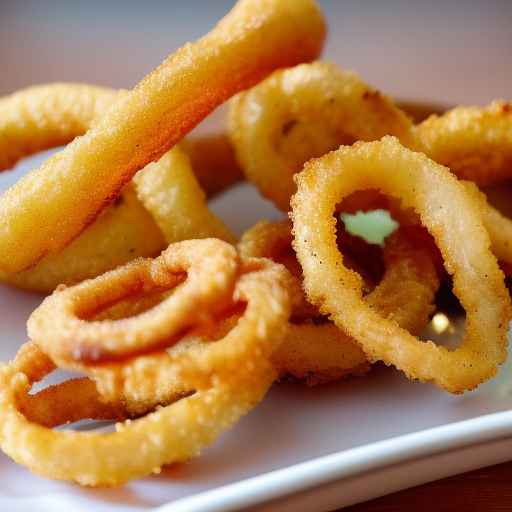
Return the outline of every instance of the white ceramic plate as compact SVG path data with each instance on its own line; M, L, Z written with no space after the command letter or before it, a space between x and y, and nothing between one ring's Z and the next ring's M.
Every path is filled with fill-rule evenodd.
M451 396L429 385L411 383L393 369L376 368L369 376L311 389L297 384L283 384L274 386L265 401L225 435L199 459L164 471L161 475L134 482L121 489L91 490L38 478L0 454L0 509L12 511L141 511L153 510L202 512L235 510L246 507L256 507L260 510L327 510L362 501L427 481L512 459L512 396L510 368L503 367L497 379L464 396ZM25 339L25 319L42 298L38 296L0 286L0 359L10 358ZM212 207L239 233L261 217L276 218L280 215L248 186L241 186L216 201ZM0 175L0 189L4 187L38 159L21 164L16 172Z

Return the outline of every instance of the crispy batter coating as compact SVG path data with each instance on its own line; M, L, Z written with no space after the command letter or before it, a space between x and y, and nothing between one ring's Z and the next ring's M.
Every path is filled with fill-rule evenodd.
M57 364L62 365L71 359L84 362L103 361L130 356L159 347L195 324L208 321L230 298L238 270L238 257L233 246L216 239L182 241L171 245L156 259L139 259L93 279L85 281L73 287L58 289L33 312L27 323L28 332L31 339L38 342L43 349ZM167 289L174 289L163 301L150 309L128 318L117 319L87 320L92 316L109 306L140 293L146 294Z
M437 162L450 168L452 172L460 178L472 181L481 186L496 184L512 177L512 104L504 101L495 101L486 107L457 107L440 116L433 115L414 128L414 134L417 139L417 148Z
M109 417L107 405L97 406L84 403L85 395L76 400L84 405L83 414L75 410L69 411L67 403L51 402L57 411L45 416L44 408L51 407L48 403L31 417L23 414L28 394L33 383L44 377L52 368L52 362L33 342L22 346L16 360L0 368L0 443L3 451L17 462L26 466L36 474L56 479L73 481L86 486L118 486L131 479L159 472L162 465L186 460L198 455L203 448L211 443L262 399L276 375L259 360L255 360L251 374L232 374L231 379L219 380L208 389L201 390L163 407L138 419L116 423L116 432L108 433L51 430L50 426L57 421L64 423L88 416L95 417L101 409ZM59 392L48 391L55 399L65 390L61 387ZM72 384L71 388L80 393L82 386ZM115 405L110 416L115 419L117 412ZM134 446L138 453L134 458ZM40 398L46 401L44 393ZM90 392L86 398L92 399Z
M404 141L409 142L412 122L390 99L366 84L353 72L341 70L333 64L325 62L315 62L276 72L262 82L248 91L239 94L231 102L229 131L240 164L248 179L256 185L262 194L283 211L288 211L290 198L296 189L292 176L300 170L305 162L311 158L320 156L342 144L351 144L357 140L373 141L387 134L395 135Z
M490 239L483 225L481 207L448 170L419 153L415 153L405 148L394 137L384 137L381 141L345 147L309 162L297 177L298 191L293 198L294 247L304 272L304 284L309 300L315 304L341 328L356 339L371 361L381 360L402 370L411 378L432 382L451 392L458 393L473 388L494 375L506 356L508 326L512 313L510 298L504 284L504 276L490 250ZM405 207L414 208L438 245L448 271L453 277L454 291L466 310L466 332L458 349L451 351L430 341L420 341L362 299L362 282L360 276L346 268L336 243L334 211L340 201L356 189L376 188L403 201ZM397 280L396 285L403 289L403 280Z
M320 11L314 0L240 0L229 14L208 34L194 43L186 45L170 56L134 89L117 100L104 116L83 136L78 138L12 187L0 199L0 246L0 270L7 272L17 272L33 265L47 254L57 252L64 247L95 219L101 210L114 199L135 173L149 163L156 160L178 142L211 111L234 94L255 84L275 69L314 59L322 49L325 33L325 25Z
M287 221L273 222L262 221L246 232L239 243L239 250L243 256L267 257L286 265L295 259L295 263L288 267L295 276L290 291L293 301L292 316L288 324L285 339L273 356L272 360L281 375L291 375L312 385L327 382L351 375L360 375L368 371L370 367L367 358L357 342L331 322L321 318L319 312L309 304L302 290L302 272L296 270L295 254L292 248L291 226ZM425 326L432 311L435 294L439 286L439 281L431 252L414 234L415 228L401 229L387 239L384 250L385 271L380 283L367 295L366 300L371 306L406 329L418 334ZM354 244L354 237L337 237L345 247ZM355 247L359 254L364 254L360 247Z

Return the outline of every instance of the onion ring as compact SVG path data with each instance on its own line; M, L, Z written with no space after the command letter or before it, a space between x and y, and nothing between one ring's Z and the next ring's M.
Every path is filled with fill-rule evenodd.
M226 226L208 207L205 194L201 188L193 173L188 156L179 147L175 147L165 155L157 163L150 164L134 176L133 181L138 196L146 208L152 215L168 243L190 239L218 238L232 243L237 239Z
M491 242L491 249L499 261L505 264L504 268L506 274L510 274L512 262L512 220L504 215L489 203L485 194L472 182L465 181L464 184L468 191L475 199L479 203L483 218L484 225L488 232Z
M116 424L116 433L104 433L65 431L55 431L37 423L24 416L19 405L25 400L32 384L46 375L52 366L50 360L32 342L20 348L20 355L10 364L0 369L0 439L2 450L17 462L26 466L37 474L57 479L73 481L90 486L110 486L119 485L133 478L159 472L162 465L186 460L199 454L200 450L233 424L260 401L273 380L273 373L257 366L258 360L250 378L232 375L231 380L219 381L209 389L197 391L192 395L164 407L142 418ZM45 422L67 422L68 418L58 412L55 417ZM79 419L79 411L73 411L71 421ZM133 457L133 446L138 448L140 456ZM91 405L85 407L84 415L90 415ZM58 410L62 405L57 402L53 406ZM40 371L33 372L32 366Z
M71 361L63 361L65 368L84 372L96 382L101 395L110 400L122 400L128 403L141 404L147 408L151 401L158 402L165 401L169 395L175 393L178 385L189 384L196 389L210 386L218 380L222 381L239 372L250 374L262 357L267 363L284 336L286 323L290 313L290 301L288 287L290 275L282 266L263 259L249 259L242 262L242 273L236 284L231 305L226 310L227 314L243 305L244 308L233 325L226 325L221 317L190 332L175 345L166 351L141 355L130 360L94 365ZM274 380L277 375L272 371Z
M237 161L234 153L234 149L227 135L223 133L218 134L190 136L182 141L181 146L190 158L190 162L196 178L207 197L211 198L225 191L244 178L244 175Z
M240 0L233 9L210 33L199 40L180 49L149 75L133 90L119 98L103 117L83 136L74 140L61 152L47 160L41 167L21 179L0 197L0 246L0 269L6 272L20 271L34 264L48 253L59 251L78 235L119 192L138 170L160 157L181 139L212 110L235 93L254 84L276 69L315 58L321 50L325 34L325 25L320 11L314 0L267 0L263 6L260 0Z
M90 127L95 119L100 118L113 103L118 96L118 92L112 89L84 84L66 83L54 83L27 88L0 99L0 171L10 169L21 159L41 151L69 143L76 137L84 134Z
M512 309L503 274L489 249L490 241L482 222L480 208L463 187L448 171L425 156L402 147L395 137L384 137L380 142L358 143L351 147L344 147L308 163L297 178L298 192L293 198L294 247L304 272L304 286L309 299L334 321L338 326L356 339L371 361L381 360L402 370L411 378L432 382L451 392L457 393L473 388L496 373L498 365L505 361L507 331ZM387 194L401 198L405 206L415 208L425 226L436 240L448 271L453 277L454 291L467 311L466 331L460 347L452 351L428 341L420 341L393 322L379 314L361 300L361 278L345 267L336 244L333 214L336 204L353 191L366 188L376 188Z
M512 104L502 101L495 101L485 108L475 107L457 107L440 116L432 116L415 127L413 131L417 141L417 147L433 160L448 167L459 178L472 181L481 186L491 185L512 178Z
M67 359L86 361L106 360L124 357L156 348L181 332L194 322L207 321L230 295L238 267L238 260L235 249L230 245L215 239L185 241L173 244L155 260L141 259L70 288L58 289L37 308L28 320L27 326L30 338L36 340L50 357L60 365ZM176 286L174 292L155 307L134 317L117 320L89 321L85 318L118 301L142 291L160 290ZM183 273L187 276L183 282Z
M257 224L244 234L238 246L242 257L266 257L286 265L296 278L290 290L294 305L284 340L272 357L272 361L281 375L291 375L312 385L331 381L350 375L360 375L368 371L370 366L364 353L356 342L330 322L318 322L319 313L309 305L302 291L302 275L297 273L295 264L290 262L290 252L295 257L292 247L291 225L286 221L272 223L264 221ZM439 281L430 251L414 236L415 228L402 228L387 239L384 251L386 270L380 283L367 295L366 300L372 307L405 328L418 334L428 323ZM343 241L351 243L346 237Z
M295 189L293 177L310 158L320 156L342 144L351 144L358 140L375 140L387 134L397 135L401 140L409 141L412 122L389 98L367 85L355 73L339 70L335 65L324 62L315 62L276 72L252 89L236 96L231 102L229 131L239 162L248 179L256 185L262 194L283 211L289 211L289 200Z

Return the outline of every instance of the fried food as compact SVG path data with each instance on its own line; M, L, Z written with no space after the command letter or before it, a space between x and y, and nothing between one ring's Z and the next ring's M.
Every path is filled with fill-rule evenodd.
M170 245L157 259L139 259L96 278L68 288L58 289L35 310L26 324L30 338L37 341L46 353L57 363L62 366L66 361L73 360L89 362L110 360L130 356L157 348L196 323L207 322L230 296L238 267L238 257L233 246L215 239L185 241ZM113 304L129 297L170 289L174 291L155 307L131 317L117 320L102 320L88 321L87 318Z
M234 149L227 135L223 133L208 135L202 135L191 136L183 140L181 147L189 156L191 165L195 175L201 187L208 198L211 198L225 191L237 183L244 179L244 175L237 161L234 153Z
M77 399L84 405L83 412L68 409L68 404L57 401L44 404L44 409L56 409L46 416L44 410L27 417L23 413L31 386L51 371L52 362L33 342L23 345L15 360L0 369L0 443L3 451L17 462L24 465L37 474L56 479L73 481L88 486L108 486L119 485L133 478L159 472L162 465L185 460L198 455L200 451L259 402L272 382L274 375L254 359L254 370L249 374L232 375L231 379L219 380L209 388L198 390L189 396L165 406L141 418L117 423L115 433L60 431L49 428L55 422L63 423L89 417L104 416L118 419L118 404L111 409L98 398L88 394L87 398L97 400L96 404L83 404L85 397ZM135 446L139 456L133 456Z
M31 386L54 369L54 362L34 343L24 344L15 360L0 370L0 439L2 448L10 457L39 474L58 479L75 481L83 485L118 485L131 479L159 471L162 465L185 460L195 455L261 400L276 376L269 359L284 335L284 326L290 313L290 302L286 284L290 274L283 267L266 260L250 259L243 261L226 314L243 305L243 311L234 327L220 339L209 339L203 331L184 338L169 350L155 351L118 362L100 365L66 364L65 368L78 368L94 379L100 392L98 396L86 381L77 381L28 397ZM141 418L116 424L116 433L55 431L47 427L87 417L128 417L138 412L133 405L147 409L152 400L155 407L161 397L167 398L167 404ZM85 405L82 414L66 401L54 403L50 399L68 394L67 385L77 392L84 386L91 403ZM176 382L189 393L169 404L169 389ZM33 416L26 416L27 402L44 401L34 408ZM132 457L132 446L137 446L141 457ZM48 412L52 403L56 411ZM205 246L208 241L195 242Z
M319 314L308 302L302 291L302 271L297 272L297 264L292 246L291 225L286 221L270 223L262 221L246 232L238 245L242 256L266 257L286 265L294 275L296 281L290 291L293 301L293 308L284 341L271 358L281 375L291 375L312 385L338 379L350 375L362 375L370 369L366 356L355 340ZM427 324L432 311L435 294L440 285L433 259L427 247L414 234L415 227L400 230L387 239L384 251L385 272L379 284L364 298L369 305L384 316L415 333L419 333ZM355 238L344 234L340 239L344 245L354 245ZM366 248L367 254L372 252L368 245L358 239ZM363 254L356 241L355 250Z
M50 255L42 259L35 267L16 274L0 273L1 280L21 288L43 292L51 292L60 284L74 284L96 276L139 257L152 257L158 255L166 246L165 238L151 215L139 200L131 184L128 184L117 201L103 211L93 224L60 253Z
M27 88L0 99L0 171L10 169L21 159L41 151L69 143L76 137L83 135L96 119L100 118L114 102L119 93L112 89L84 84L66 83L54 83Z
M233 242L237 239L226 226L208 207L205 195L194 175L188 156L179 147L175 147L165 155L157 163L150 164L134 176L133 181L139 198L150 213L161 230L168 243L190 239L198 239L211 237Z
M104 116L83 136L76 139L61 152L51 157L39 168L23 178L0 197L0 246L0 269L5 272L17 272L33 265L47 254L59 251L81 232L119 192L138 170L159 158L182 138L209 113L221 103L237 92L256 83L277 68L313 59L319 54L324 41L325 27L321 13L313 0L240 0L233 9L210 33L199 40L180 49L149 75L134 89L117 100Z
M370 361L383 361L400 369L410 378L433 382L448 391L458 393L471 389L493 376L506 357L506 341L508 326L512 313L510 298L504 284L504 276L489 248L490 240L483 224L480 207L448 170L419 153L415 153L405 148L393 137L384 137L381 141L345 147L309 162L297 178L298 191L292 200L294 247L304 272L304 286L309 300L361 345ZM421 341L362 301L362 280L358 274L346 268L336 243L335 220L333 216L337 204L354 190L371 188L401 199L405 207L414 208L438 245L448 272L453 276L453 290L467 311L466 331L459 348L451 351L430 341ZM404 289L402 280L396 280L394 285Z
M229 132L240 164L248 179L256 185L261 193L283 211L288 211L290 198L295 190L293 175L302 169L303 164L311 158L320 156L342 144L351 144L358 140L373 141L387 134L392 134L409 143L412 122L390 99L366 84L355 73L338 69L335 65L325 62L315 62L276 72L262 82L248 91L241 93L231 101Z
M218 380L229 380L239 372L249 375L265 360L267 368L266 373L270 372L275 380L277 374L268 361L283 339L286 323L290 313L290 301L288 289L289 273L281 266L263 259L250 259L242 262L241 273L233 292L232 301L218 319L192 330L174 346L164 351L144 354L130 360L93 365L76 362L66 363L65 368L83 371L95 381L102 396L115 400L121 399L132 404L143 404L146 408L151 400L157 403L168 399L169 395L175 393L178 385L187 385L191 378L195 388L211 385Z
M167 244L191 238L216 237L234 242L234 236L219 218L208 209L204 194L193 175L187 156L180 148L176 147L157 161L139 173L134 186L127 185L120 198L102 212L98 218L83 233L61 252L47 256L33 268L16 274L0 273L0 279L23 288L51 293L58 284L73 284L101 274L138 257L152 257L162 251ZM78 84L51 84L27 89L0 101L0 109L7 114L0 127L0 141L10 141L5 156L12 165L18 159L54 145L67 142L84 133L95 120L102 116L118 94L113 90ZM190 154L194 154L196 146L191 144Z
M59 253L45 257L34 268L15 274L0 274L0 279L21 288L46 292L51 292L60 284L74 284L102 274L139 257L152 257L160 253L168 244L189 239L216 237L230 242L235 240L234 236L221 220L208 209L205 196L193 174L188 158L177 145L157 162L149 165L134 178L134 182L126 187L120 199L101 213L98 219L67 247Z
M508 276L512 268L512 220L504 215L489 203L485 194L472 182L467 181L463 183L476 202L479 203L483 218L484 225L489 235L491 242L491 249L500 262L505 264L503 268Z
M495 101L486 107L457 107L440 116L433 115L414 128L414 134L417 139L417 147L428 156L437 162L450 168L453 173L462 179L472 181L481 186L496 184L512 177L512 104L504 101Z
M40 151L53 148L70 143L73 139L82 135L110 108L118 97L127 91L79 83L51 83L26 88L0 99L0 171L10 169L21 159L35 154ZM233 148L226 134L218 134L196 136L183 140L182 148L190 158L194 173L207 197L216 195L243 178L243 174L236 161Z

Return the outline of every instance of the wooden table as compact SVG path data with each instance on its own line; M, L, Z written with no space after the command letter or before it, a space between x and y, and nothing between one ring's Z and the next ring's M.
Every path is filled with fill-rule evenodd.
M446 511L497 512L512 512L512 463L507 463L431 483L390 495L365 503L344 509L347 512L399 512L403 511L412 512L442 512Z

